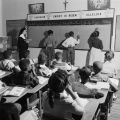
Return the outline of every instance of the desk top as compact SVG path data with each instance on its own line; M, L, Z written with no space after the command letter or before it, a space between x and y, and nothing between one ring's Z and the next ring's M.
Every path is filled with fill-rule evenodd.
M29 89L27 88L25 88L24 92L19 96L4 96L5 100L6 99L5 103L14 103L20 99L21 98L28 93ZM11 89L12 89L12 87L8 88Z
M13 73L9 71L2 71L0 75L0 79L1 79L5 77L10 75L11 74ZM1 71L1 70L0 69L0 71Z
M48 81L46 81L42 84L40 84L35 87L31 89L25 88L24 92L19 96L5 96L3 97L7 100L4 102L8 103L9 102L13 103L17 101L21 98L29 93L35 94L33 93L35 93L41 89L45 86L47 85ZM11 89L12 89L12 87L8 88Z
M90 101L89 99L89 103L85 106L85 113L83 115L81 120L93 120L95 114L96 114L99 104L99 102L93 99L91 99Z

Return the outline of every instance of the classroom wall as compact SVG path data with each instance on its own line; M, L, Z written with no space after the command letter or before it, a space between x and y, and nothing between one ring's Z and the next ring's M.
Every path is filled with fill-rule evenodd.
M37 3L45 3L45 12L59 12L64 11L64 3L63 5L64 0L2 0L2 9L0 5L0 7L2 10L2 24L3 26L1 31L0 29L0 33L3 35L6 35L6 20L24 19L26 19L26 18L28 11L28 4ZM87 10L87 0L66 0L69 2L67 6L67 11L85 10ZM76 50L75 55L75 64L81 66L81 67L85 65L85 62L87 54L88 51L86 51ZM120 15L120 0L111 0L111 8L115 8L115 15ZM37 57L38 53L39 55L40 48L30 48L31 52L31 56L32 58ZM117 68L120 68L120 52L115 52L115 60ZM115 22L117 21L114 21L113 31L114 33L112 39L112 49L114 49L115 31ZM103 51L103 55L104 57L104 53Z

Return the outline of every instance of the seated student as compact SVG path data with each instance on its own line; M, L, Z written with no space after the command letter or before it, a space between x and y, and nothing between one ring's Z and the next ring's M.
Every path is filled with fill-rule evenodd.
M2 70L15 72L19 72L20 70L20 69L17 65L16 67L12 58L12 51L11 50L7 50L6 51L5 50L3 54L4 58L5 59L0 62L0 69Z
M104 62L102 71L101 72L108 75L109 77L113 77L116 76L117 72L117 71L114 64L112 60L113 60L114 56L114 53L111 51L107 51L105 54Z
M47 56L43 53L42 53L38 56L38 60L37 71L37 75L40 75L46 77L50 77L52 73L55 73L53 72L57 71L57 69L53 69L53 70L48 68L46 65L47 61Z
M0 94L0 120L20 120L20 115L19 117L21 110L21 105L18 103L4 103L4 101L6 100L2 99L2 94Z
M44 92L43 97L43 117L44 115L48 116L52 116L57 119L55 120L69 118L69 120L72 116L72 114L77 115L79 116L79 120L84 112L85 103L84 105L81 101L81 98L76 94L78 93L73 92L73 91L71 87L68 83L68 77L67 73L63 70L58 69L60 70L56 71L54 74L53 73L49 79L48 83L49 89L48 91Z
M91 70L89 67L83 67L82 69L78 69L79 74L81 79L80 78L81 82L76 82L72 83L72 86L73 90L77 92L80 97L91 98L96 98L97 99L103 97L103 94L98 92L96 89L91 89L87 88L84 84L85 84L89 81L91 74L92 71Z
M23 58L21 59L29 59L32 66L33 65L35 64L34 60L30 58L30 52L31 51L27 50L23 52Z
M94 73L91 78L91 80L95 80L101 82L108 82L110 85L112 90L115 92L118 90L118 86L117 86L113 83L110 81L108 76L104 74L101 74L101 72L103 68L103 63L99 61L95 61L93 64L93 69Z
M24 60L20 60L19 65L19 66L21 70L16 76L17 77L15 82L17 85L21 85L31 87L35 87L38 83L39 85L39 81L36 75L36 73L35 75L31 67L31 65L29 59L22 59Z
M63 58L62 53L62 52L56 52L55 55L55 60L52 61L51 65L53 68L57 68L70 71L72 68L72 67L65 62L62 61Z

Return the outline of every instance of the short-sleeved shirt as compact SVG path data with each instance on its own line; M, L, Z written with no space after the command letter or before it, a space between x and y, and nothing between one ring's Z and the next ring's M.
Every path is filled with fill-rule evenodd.
M63 46L67 48L68 47L75 47L75 45L80 43L80 42L79 38L77 41L75 38L71 37L67 38L62 44Z
M116 71L115 64L111 61L107 61L103 64L103 68L102 73L111 74L116 75L117 73L117 69Z
M43 110L45 114L48 114L57 118L71 118L72 113L78 115L82 115L83 111L81 111L81 107L84 107L82 106L81 97L80 99L78 95L77 97L74 101L73 98L65 91L62 93L60 93L60 98L55 98L54 101L54 106L52 109L51 106L49 104L49 100L47 92L44 93L43 98ZM79 105L78 103L77 101L79 101Z
M6 60L1 61L0 64L0 69L8 71L12 71L12 70L15 66L12 60L4 59Z

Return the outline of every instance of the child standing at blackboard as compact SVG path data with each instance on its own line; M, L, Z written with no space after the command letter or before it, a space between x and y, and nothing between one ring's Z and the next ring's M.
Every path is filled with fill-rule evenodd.
M69 33L69 38L66 39L62 44L67 50L67 59L70 60L66 62L70 62L73 66L74 65L75 55L75 45L80 43L80 37L81 36L77 35L77 41L74 37L74 33L75 32L71 31Z
M89 65L92 65L94 63L92 62L98 61L102 61L102 57L101 59L102 54L101 54L103 49L103 45L102 40L99 39L99 33L98 28L95 28L94 32L91 34L88 40L88 44L90 49L89 52Z
M48 30L48 36L45 40L45 43L44 44L46 48L47 62L47 66L49 67L51 62L55 57L55 50L54 50L56 42L55 44L55 40L53 36L53 31L52 30Z

